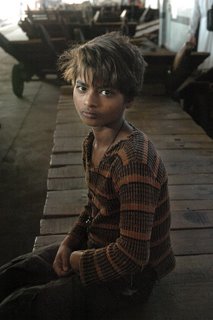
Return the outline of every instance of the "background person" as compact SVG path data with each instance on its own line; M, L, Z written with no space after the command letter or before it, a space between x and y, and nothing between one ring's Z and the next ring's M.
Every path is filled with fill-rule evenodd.
M213 31L208 31L207 28L207 11L211 8L213 4L213 0L194 0L194 5L191 18L189 32L190 36L189 37L189 42L193 44L195 46L197 46L197 51L200 52L209 52L210 56L206 59L205 59L203 63L199 65L198 69L202 70L204 71L213 67ZM198 29L198 34L198 35L196 39L196 33Z

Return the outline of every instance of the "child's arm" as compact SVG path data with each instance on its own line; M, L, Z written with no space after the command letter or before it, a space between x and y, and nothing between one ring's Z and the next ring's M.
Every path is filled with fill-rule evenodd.
M76 266L78 265L75 255L76 255L76 252L81 252L76 250L80 249L81 245L86 239L87 235L86 230L86 220L88 219L88 215L90 210L90 205L86 206L84 210L79 217L77 221L72 229L63 240L60 245L53 264L54 271L56 272L58 276L63 277L61 276L66 276L71 270L76 271L74 272L78 271ZM71 257L72 255L72 260L71 261ZM77 257L79 256L77 253ZM75 259L73 259L74 256ZM71 254L74 253L73 255Z
M70 264L69 260L71 252L70 241L69 236L66 236L65 238L60 245L56 255L55 259L53 263L53 268L57 275L60 277L66 276L70 271Z

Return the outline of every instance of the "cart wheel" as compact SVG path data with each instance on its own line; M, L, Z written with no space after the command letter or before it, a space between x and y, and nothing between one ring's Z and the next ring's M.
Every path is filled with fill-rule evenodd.
M17 97L21 98L23 93L24 87L24 69L22 65L21 64L17 64L13 66L12 73L12 88L14 93Z

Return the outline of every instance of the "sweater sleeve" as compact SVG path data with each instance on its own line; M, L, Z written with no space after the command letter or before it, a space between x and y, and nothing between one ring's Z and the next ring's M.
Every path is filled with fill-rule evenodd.
M88 202L88 205L85 206L78 218L74 225L68 233L69 233L69 235L74 242L78 244L78 247L87 240L87 221L88 219L91 215L91 207Z
M150 241L154 215L159 196L160 189L160 185L147 165L137 162L133 163L129 162L128 165L122 166L116 169L114 180L114 185L120 201L120 220L119 225L120 231L120 235L115 242L110 244L103 248L85 250L80 260L80 275L82 283L85 285L113 280L131 273L135 273L142 270L149 260L150 252Z

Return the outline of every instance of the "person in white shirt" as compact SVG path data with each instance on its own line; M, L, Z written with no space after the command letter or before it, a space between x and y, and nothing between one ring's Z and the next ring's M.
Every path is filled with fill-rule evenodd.
M213 4L213 0L195 0L194 2L194 6L190 23L189 34L190 34L189 38L189 42L193 44L195 47L197 43L197 51L200 52L209 52L210 56L204 60L204 62L197 68L204 71L205 71L213 67L213 31L208 31L207 28L207 11L211 8ZM198 41L196 38L196 32L199 25Z

